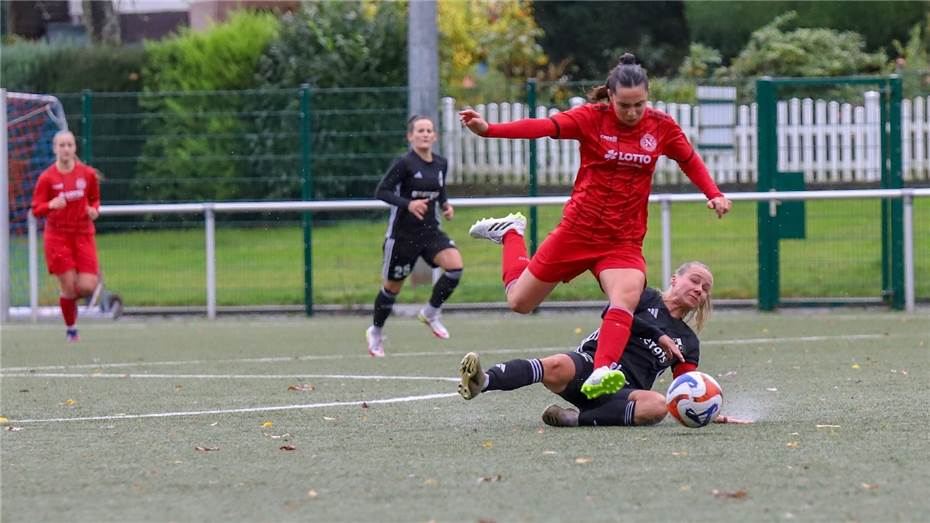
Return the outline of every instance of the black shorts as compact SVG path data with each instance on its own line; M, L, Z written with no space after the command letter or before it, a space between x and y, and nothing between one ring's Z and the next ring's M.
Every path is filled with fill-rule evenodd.
M386 238L383 244L383 259L382 276L384 280L402 281L411 273L418 258L422 257L430 267L438 267L433 260L439 252L449 248L456 248L455 244L441 229L436 231L424 232L414 236L399 236L392 238Z
M630 393L638 389L628 384L616 393L603 395L594 399L588 399L581 391L581 386L593 371L593 353L579 348L578 350L566 353L573 360L576 370L575 377L559 395L564 399L577 407L581 411L597 408L609 403L615 403L617 408L622 412L625 408Z

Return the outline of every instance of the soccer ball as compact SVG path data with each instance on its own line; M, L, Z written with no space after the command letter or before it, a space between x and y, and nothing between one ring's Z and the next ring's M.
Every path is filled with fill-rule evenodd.
M674 379L669 388L666 395L666 404L669 412L678 422L687 427L694 428L704 427L713 421L719 413L723 400L722 390L717 382L711 376L698 371L691 371L681 375Z

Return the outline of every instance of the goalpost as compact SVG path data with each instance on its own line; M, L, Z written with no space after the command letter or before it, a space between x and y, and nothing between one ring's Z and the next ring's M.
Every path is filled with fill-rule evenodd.
M8 92L0 88L0 118L4 131L0 140L0 146L5 152L0 160L0 248L0 322L9 321L11 307L33 305L37 298L38 280L35 260L29 260L26 236L29 230L31 199L36 182L41 172L54 162L52 143L55 133L68 128L63 106L57 97L46 95Z

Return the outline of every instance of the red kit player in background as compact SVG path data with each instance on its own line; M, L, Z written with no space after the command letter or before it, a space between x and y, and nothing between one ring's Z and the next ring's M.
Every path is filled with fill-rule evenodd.
M591 271L610 301L600 329L599 343L594 358L594 370L580 389L589 399L615 392L625 386L625 376L617 366L628 340L634 311L646 282L646 265L642 252L653 173L659 156L664 155L676 161L687 176L708 198L707 206L721 217L730 210L731 204L711 178L703 161L688 141L678 124L666 114L647 106L648 77L631 53L625 53L604 84L588 93L589 103L545 119L527 119L491 125L473 110L460 111L460 119L471 131L483 137L533 139L545 137L580 141L581 165L560 223L529 260L523 236L526 220L519 212L503 218L480 219L470 230L470 235L503 244L503 278L509 306L516 312L529 313L539 305L560 281L567 282L586 271Z
M100 200L97 170L80 162L76 155L76 145L74 135L68 131L60 131L54 136L53 145L56 162L40 175L33 195L32 212L37 217L46 217L44 240L45 257L49 272L58 278L60 286L60 305L66 329L66 340L74 342L79 340L76 324L77 316L77 299L92 294L98 284L98 262L96 250L94 221L99 215Z

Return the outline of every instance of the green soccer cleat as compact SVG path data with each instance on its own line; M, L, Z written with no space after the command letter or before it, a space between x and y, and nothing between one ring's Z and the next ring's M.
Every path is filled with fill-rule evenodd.
M461 361L459 369L460 371L461 381L458 385L458 392L465 400L470 400L481 393L485 384L486 377L481 367L478 354L470 351Z
M626 383L626 378L622 371L605 366L594 370L581 387L581 392L589 399L594 399L605 394L611 394L616 392L623 388Z

